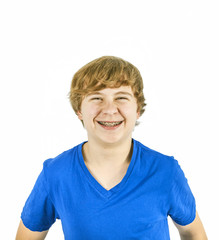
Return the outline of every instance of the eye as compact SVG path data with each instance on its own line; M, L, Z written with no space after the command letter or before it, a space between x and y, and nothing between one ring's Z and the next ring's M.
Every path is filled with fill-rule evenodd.
M129 98L125 97L120 96L122 97L117 97L116 100L129 100L127 99Z
M91 100L96 101L102 101L102 98L98 97L94 97L92 98L91 99Z

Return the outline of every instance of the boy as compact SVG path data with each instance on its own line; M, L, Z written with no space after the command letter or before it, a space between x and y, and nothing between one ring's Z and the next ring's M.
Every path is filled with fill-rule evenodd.
M116 57L106 56L95 60L82 67L73 77L70 93L70 101L74 110L87 132L88 140L52 159L45 160L43 169L24 207L21 218L16 240L39 240L44 239L49 229L56 219L61 219L65 239L70 240L76 239L103 240L120 240L137 239L164 240L169 239L167 216L171 216L180 233L181 239L189 239L202 240L207 239L205 232L196 210L195 200L184 175L177 161L173 158L150 149L132 138L132 133L138 119L144 113L145 101L143 93L143 81L137 68L128 62Z

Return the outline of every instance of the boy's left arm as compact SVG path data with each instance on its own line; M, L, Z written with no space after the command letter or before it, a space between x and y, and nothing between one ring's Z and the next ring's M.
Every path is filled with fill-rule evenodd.
M181 239L182 240L206 240L208 239L206 234L202 223L197 212L196 211L196 217L195 219L192 223L185 226L182 226L178 224L173 221L179 232Z

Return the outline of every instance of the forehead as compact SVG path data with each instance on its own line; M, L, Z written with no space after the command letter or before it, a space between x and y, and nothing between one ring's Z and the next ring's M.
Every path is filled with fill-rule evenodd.
M133 92L131 87L129 86L120 86L122 87L114 88L106 88L96 91L90 92L87 96L95 94L109 95L124 94L128 94L133 96Z

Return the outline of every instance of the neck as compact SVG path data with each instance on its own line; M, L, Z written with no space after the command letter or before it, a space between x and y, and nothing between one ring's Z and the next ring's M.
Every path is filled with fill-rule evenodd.
M132 140L131 138L119 144L97 144L96 142L87 140L89 141L83 145L83 153L85 162L90 165L97 166L105 168L112 167L112 166L117 167L121 166L125 164L129 164L131 159L132 151Z

